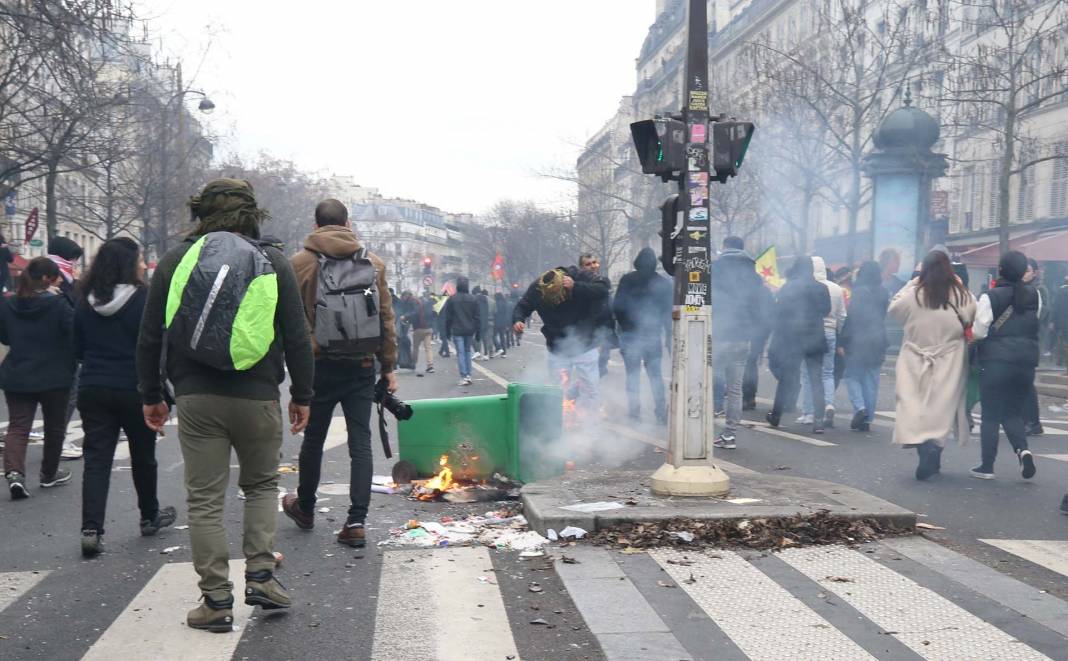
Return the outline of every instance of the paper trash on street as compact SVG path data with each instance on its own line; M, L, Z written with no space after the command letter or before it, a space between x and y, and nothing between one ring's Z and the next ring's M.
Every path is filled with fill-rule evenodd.
M566 506L562 506L557 509L560 509L584 513L589 513L619 509L624 507L622 503L606 501L601 501L590 503L580 503Z

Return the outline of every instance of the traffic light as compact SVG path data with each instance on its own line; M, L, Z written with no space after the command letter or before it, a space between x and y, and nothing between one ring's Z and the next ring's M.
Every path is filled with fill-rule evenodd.
M681 229L679 202L679 195L672 195L661 205L662 225L659 233L662 240L661 263L666 273L674 276L676 258L678 249L676 243L677 230Z
M712 148L713 155L712 164L715 174L714 179L722 183L726 182L729 177L736 176L741 167L747 150L755 129L754 123L748 122L728 120L711 122Z
M428 256L423 258L423 273L429 275L432 271L432 258Z
M658 174L665 181L679 178L687 166L686 153L686 126L683 122L673 118L658 117L654 119L635 122L630 125L632 136L641 164L643 174Z

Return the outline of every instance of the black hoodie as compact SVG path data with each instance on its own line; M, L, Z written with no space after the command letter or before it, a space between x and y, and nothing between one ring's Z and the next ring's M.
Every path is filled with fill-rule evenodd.
M480 309L476 297L469 292L469 280L465 277L461 276L457 278L456 291L447 301L442 311L445 319L445 329L446 337L450 338L456 336L473 336L481 330L482 324Z
M75 363L72 336L73 309L64 296L46 292L30 297L10 297L0 305L0 342L11 348L0 367L0 390L19 393L34 393L71 388L75 371Z
M571 356L583 353L598 346L596 333L610 294L610 282L605 278L570 266L565 269L575 283L567 299L555 306L543 301L539 285L540 278L531 283L526 292L514 308L512 318L514 322L525 321L536 311L543 321L542 332L551 353Z
M621 340L624 344L637 338L652 339L659 342L661 338L661 332L671 334L671 313L673 305L672 284L668 279L656 273L657 258L653 250L647 247L640 250L633 263L636 271L625 274L619 283L613 305L616 320L621 330Z
M718 342L748 342L758 336L762 324L760 304L765 298L763 281L756 271L754 260L742 250L726 248L711 265L711 296L713 341Z

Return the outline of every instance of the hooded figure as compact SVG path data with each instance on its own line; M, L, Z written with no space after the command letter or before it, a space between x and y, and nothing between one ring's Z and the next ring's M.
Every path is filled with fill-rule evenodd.
M672 284L668 279L656 273L657 259L652 249L647 247L641 250L634 260L635 271L626 274L621 278L613 304L613 310L620 329L620 348L626 371L626 387L631 418L640 418L640 370L644 361L654 397L655 414L660 421L666 420L666 396L661 375L661 360L664 338L671 339Z
M445 340L453 339L456 345L459 372L461 380L459 385L470 385L471 381L473 338L481 329L482 323L479 303L474 295L469 292L469 279L464 276L458 276L456 283L456 293L448 299L442 311L444 319Z
M880 271L877 263L869 261L862 264L857 274L852 291L850 310L838 339L838 347L846 362L844 377L854 411L854 418L850 428L859 431L867 431L874 416L878 393L879 371L884 361L888 345L885 320L890 298L882 284Z

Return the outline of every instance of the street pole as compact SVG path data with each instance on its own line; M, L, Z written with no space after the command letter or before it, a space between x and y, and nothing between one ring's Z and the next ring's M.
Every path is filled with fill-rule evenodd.
M729 492L729 476L712 463L712 441L714 433L712 396L713 384L710 292L711 239L709 229L709 189L711 168L709 154L709 110L707 20L707 0L689 0L687 57L685 71L683 120L685 124L687 168L680 180L680 190L676 207L677 248L674 275L672 376L670 394L669 443L666 463L652 475L651 485L654 494L672 496L720 496Z

